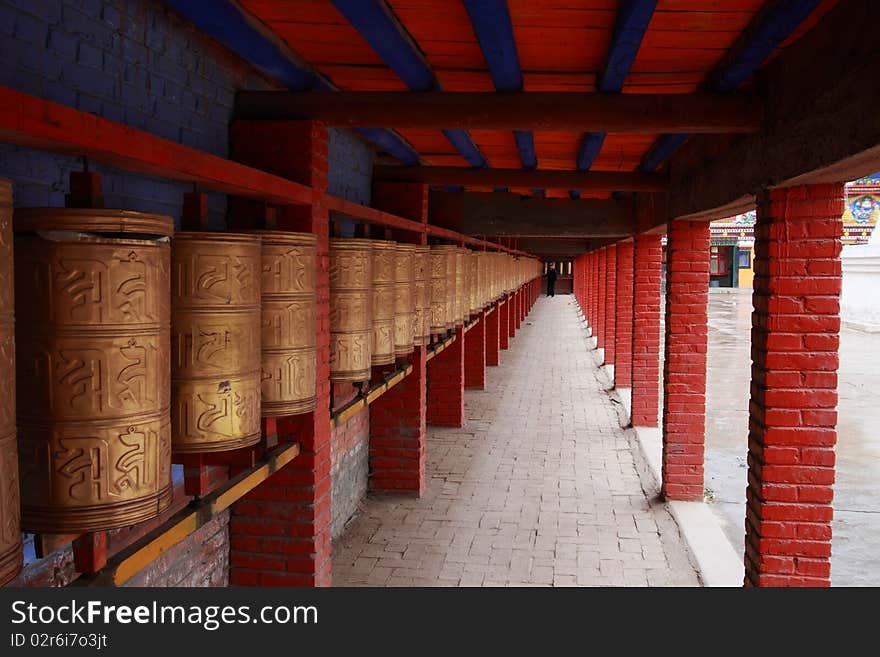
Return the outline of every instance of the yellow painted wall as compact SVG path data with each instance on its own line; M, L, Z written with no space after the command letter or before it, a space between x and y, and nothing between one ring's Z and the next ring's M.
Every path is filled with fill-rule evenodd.
M750 251L750 266L747 268L742 268L738 269L738 288L752 288L754 276L753 266L754 262L754 250L753 247Z

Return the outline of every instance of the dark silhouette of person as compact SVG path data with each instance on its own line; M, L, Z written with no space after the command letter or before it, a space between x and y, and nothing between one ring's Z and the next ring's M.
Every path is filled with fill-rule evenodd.
M547 280L547 297L555 297L555 283L557 279L557 272L555 268L555 265L551 263L546 274Z

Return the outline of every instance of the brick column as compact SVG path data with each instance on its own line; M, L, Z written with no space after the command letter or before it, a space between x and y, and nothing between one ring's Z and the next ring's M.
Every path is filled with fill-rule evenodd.
M591 259L590 278L590 284L591 294L589 323L592 329L592 336L598 341L598 310L600 303L601 296L598 286L599 262L599 253L595 251L590 254Z
M485 358L487 366L499 366L500 332L500 312L497 304L493 311L484 313L485 329Z
M257 586L329 586L331 582L331 498L329 340L329 218L326 206L314 204L309 206L286 206L278 212L278 229L316 233L317 239L316 304L317 356L317 406L314 412L277 419L278 442L300 442L301 454L234 505L230 522L230 584ZM318 190L327 189L327 129L321 123L301 121L238 121L232 124L231 140L233 157L242 162L309 185Z
M369 407L370 421L370 488L375 491L389 491L412 494L419 496L424 492L425 484L426 422L426 346L416 347L411 356L413 370L410 375L372 403Z
M606 338L606 306L607 298L605 281L606 279L607 255L607 251L604 246L597 254L597 288L599 292L599 297L597 305L597 330L596 334L597 338L597 348L604 349Z
M611 245L606 248L605 304L605 347L604 360L606 365L614 366L616 350L616 317L617 309L616 305L617 245Z
M703 476L705 428L706 362L708 331L708 296L710 249L710 227L707 221L671 221L668 225L665 320L662 493L669 500L701 500L703 496Z
M524 315L524 288L519 288L515 294L516 298L516 316L515 329L519 331Z
M508 337L511 338L515 337L516 329L516 304L517 302L515 293L508 295L508 302L506 305L507 311L508 333Z
M464 366L465 342L460 328L458 338L427 363L427 423L434 426L462 427L464 422Z
M661 271L662 264L661 235L637 235L634 241L633 341L632 382L632 422L633 426L657 427L659 408L659 377L660 317Z
M506 302L496 308L499 315L499 343L500 349L505 350L509 349L509 340L510 336L509 331L510 305L510 299L506 298Z
M465 388L484 389L485 385L486 350L486 319L484 313L480 313L465 337Z
M755 586L830 586L831 531L837 412L837 377L840 319L841 266L840 262L844 185L817 185L774 190L759 195L755 236L755 275L753 299L752 368L746 524L745 584Z
M633 281L633 243L631 239L617 244L616 266L616 304L617 310L615 318L615 360L614 381L616 389L631 388L632 382L632 343L633 335L632 331Z
M427 379L426 348L417 346L409 357L414 369L409 376L370 405L370 489L377 491L407 493L420 496L425 490L426 418L427 409L426 394ZM372 198L374 207L417 221L427 222L428 210L428 188L425 184L374 181ZM426 235L400 231L393 236L399 241L409 241L426 244Z

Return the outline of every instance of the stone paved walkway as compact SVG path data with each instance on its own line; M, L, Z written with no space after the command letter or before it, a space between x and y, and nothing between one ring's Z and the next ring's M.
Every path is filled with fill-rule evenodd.
M613 404L604 392L571 296L540 299L496 367L488 368L486 390L466 392L466 426L460 429L428 428L426 493L421 499L369 496L334 547L333 582L338 586L695 586L700 584L673 519L654 497L655 491L644 492L637 474L629 434L619 428Z

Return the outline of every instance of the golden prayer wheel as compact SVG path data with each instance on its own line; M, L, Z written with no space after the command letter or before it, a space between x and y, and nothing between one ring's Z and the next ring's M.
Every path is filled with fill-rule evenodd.
M471 251L468 258L470 274L469 297L470 311L471 315L476 315L480 313L482 308L479 298L480 279L479 272L479 255L476 251Z
M485 308L488 306L490 297L489 290L489 255L485 250L477 254L478 258L479 298L479 303L481 308Z
M431 246L430 251L430 284L431 318L430 330L432 334L438 335L445 334L447 327L447 320L448 298L447 293L449 285L448 268L449 260L443 246Z
M431 248L441 254L445 261L445 282L443 285L444 312L444 325L443 332L454 328L456 324L457 310L456 298L457 288L457 247L450 245L438 245ZM432 288L432 295L435 289Z
M414 306L415 310L414 321L414 346L426 346L430 343L432 313L431 308L430 267L430 249L426 246L416 246L413 253L414 267Z
M466 292L468 284L468 278L469 268L466 264L467 252L466 248L460 247L456 249L456 305L455 324L461 326L469 317L469 304Z
M169 243L164 239L174 231L171 217L114 210L48 208L19 210L15 214L15 275L18 320L16 328L17 404L22 523L25 531L60 533L88 532L127 526L152 518L167 508L172 499L169 376Z
M407 244L398 244L395 253L394 298L394 351L396 355L404 356L412 352L414 345L414 259L415 246Z
M395 358L394 337L395 297L395 267L396 243L392 241L372 240L372 297L373 301L372 312L373 337L372 341L371 362L373 366L393 364Z
M14 308L12 184L8 180L0 179L0 587L17 577L22 565L22 542L20 524L20 504L17 449L16 440Z
M263 417L276 417L310 412L316 408L316 238L314 234L276 231L252 231L262 238L261 271L261 381L261 408Z
M260 441L261 381L261 275L261 238L257 235L233 233L179 232L173 236L172 259L172 382L172 440L175 453L194 453L224 451L250 446Z
M363 381L371 378L372 321L372 241L363 239L337 239L330 239L330 378L334 381Z

